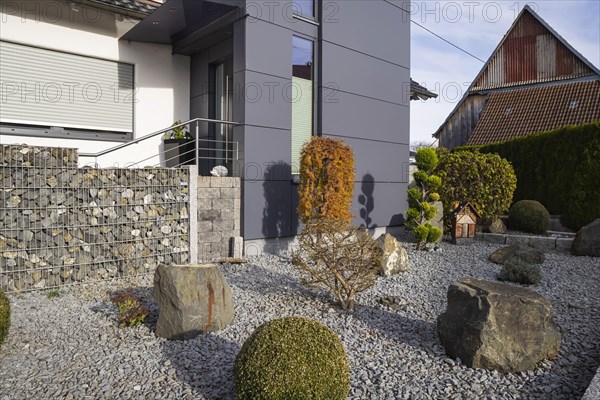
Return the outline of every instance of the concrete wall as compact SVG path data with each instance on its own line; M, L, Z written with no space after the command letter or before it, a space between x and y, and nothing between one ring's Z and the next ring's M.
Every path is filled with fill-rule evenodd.
M170 46L119 41L118 38L134 26L139 20L119 16L107 11L79 5L77 13L73 11L69 2L50 0L18 0L2 3L0 9L0 39L27 45L134 64L135 82L138 87L134 109L134 136L138 138L169 126L176 120L189 120L190 91L189 83L190 57L172 55ZM0 132L0 144L23 143L36 146L65 147L78 148L82 153L99 151L120 144L108 141L61 139L9 135L5 132ZM161 136L133 147L98 159L100 166L122 166L161 153ZM142 165L152 165L159 162L159 158L147 161ZM95 161L82 158L79 162L83 165Z
M322 13L323 40L319 43L317 26L291 17L291 1L247 1L248 18L239 23L234 31L234 76L236 87L245 87L245 94L237 104L236 120L244 125L236 129L236 138L242 143L244 160L243 237L248 240L294 235L298 232L297 203L297 186L291 180L291 117L292 105L286 89L290 87L292 74L292 35L299 35L315 41L316 71L322 66L323 102L319 105L323 111L321 135L343 139L354 148L356 163L356 183L353 208L357 224L382 227L402 224L402 214L406 209L406 197L409 133L409 97L408 92L410 53L409 21L402 10L383 0L329 1Z

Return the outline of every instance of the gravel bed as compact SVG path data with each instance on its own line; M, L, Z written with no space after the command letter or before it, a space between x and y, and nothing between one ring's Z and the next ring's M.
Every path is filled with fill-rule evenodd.
M435 328L436 317L446 308L446 291L450 282L468 276L494 280L499 267L486 259L499 245L480 242L466 246L440 245L438 251L426 252L409 251L411 272L389 278L379 278L374 288L358 297L355 313L343 312L331 303L331 299L326 293L300 285L297 274L287 259L273 256L253 257L247 265L221 267L233 289L236 317L235 324L217 333L205 334L187 342L170 342L153 335L158 310L151 298L152 276L64 288L60 297L48 300L46 293L29 293L11 296L12 324L8 339L0 352L0 399L225 399L236 398L232 375L233 362L243 342L259 324L277 317L300 314L321 321L338 333L347 351L351 366L351 399L580 399L600 364L600 261L551 251L542 267L543 281L535 289L548 298L554 306L555 320L564 336L558 360L543 362L536 370L517 374L508 374L468 368L445 356ZM115 309L109 300L110 292L133 285L147 300L152 315L145 325L132 329L118 329Z

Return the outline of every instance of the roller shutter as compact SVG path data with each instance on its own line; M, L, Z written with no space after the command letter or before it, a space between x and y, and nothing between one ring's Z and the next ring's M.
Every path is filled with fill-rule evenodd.
M131 133L133 129L134 75L134 65L38 48L8 42L0 41L0 122L30 126L50 126L108 132Z

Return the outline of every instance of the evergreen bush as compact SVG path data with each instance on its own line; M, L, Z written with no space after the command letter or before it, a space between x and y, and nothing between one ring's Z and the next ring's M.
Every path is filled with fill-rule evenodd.
M343 400L348 396L350 385L349 363L340 339L331 329L313 320L303 317L288 317L271 321L262 325L246 340L235 361L234 370L234 378L239 400L299 400L312 399Z
M439 201L440 197L436 191L440 187L441 183L440 177L433 173L438 164L438 157L435 150L431 148L420 148L417 152L415 158L418 170L413 175L417 187L408 189L408 196L409 208L407 211L407 216L406 225L417 240L417 250L421 250L426 243L436 242L442 236L442 231L438 228L433 226L430 222L436 215L436 209L430 202Z
M498 276L499 280L528 285L533 285L537 284L542 280L541 271L538 265L530 264L517 257L513 257L504 264Z
M522 200L515 203L511 208L509 212L509 227L515 230L529 233L540 234L545 234L549 228L550 218L549 212L547 210L541 203L533 200Z
M483 220L492 220L509 210L517 182L514 169L509 162L496 154L486 154L475 151L454 151L450 152L441 150L439 164L436 170L443 181L439 190L444 207L444 221L446 229L450 229L451 225L450 216L454 208L454 203L470 202L479 214Z
M528 199L537 200L546 206L550 213L562 215L567 226L577 230L600 217L600 140L600 121L579 126L569 126L542 133L534 134L504 142L476 147L462 147L454 150L479 151L483 153L496 153L510 161L514 168L518 182L513 201Z
M302 222L307 223L311 218L322 217L350 222L354 216L350 210L352 201L355 174L354 165L354 156L351 147L341 140L328 138L314 137L309 142L305 144L301 151L300 170L299 203L298 212Z

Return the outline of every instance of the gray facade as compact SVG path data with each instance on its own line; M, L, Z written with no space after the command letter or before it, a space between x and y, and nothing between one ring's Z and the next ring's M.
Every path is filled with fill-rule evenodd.
M270 1L236 1L220 0L203 4L223 5L221 14L207 20L204 26L170 36L174 51L191 56L191 117L218 117L213 106L215 97L214 66L225 62L227 75L227 117L241 124L227 134L240 144L240 161L231 166L234 175L242 177L242 236L247 240L291 236L297 234L299 224L296 211L298 196L292 173L292 101L290 91L292 84L292 39L296 35L314 42L314 134L342 139L353 147L356 161L356 182L353 206L356 217L355 222L370 227L402 225L406 204L409 150L410 22L398 2L381 0L315 1L315 19L294 17L292 0ZM130 34L129 40L153 27L145 23L153 19L152 15L140 24L140 30ZM189 11L202 12L201 0L195 0ZM189 0L170 0L163 8L176 3L185 6ZM202 135L214 137L208 128Z

